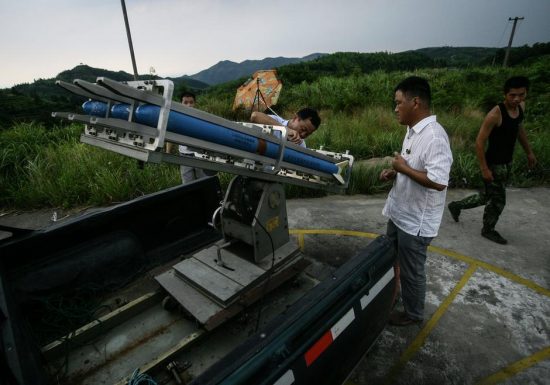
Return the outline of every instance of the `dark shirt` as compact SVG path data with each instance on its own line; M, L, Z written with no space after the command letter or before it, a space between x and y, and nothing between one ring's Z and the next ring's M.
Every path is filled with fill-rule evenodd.
M500 126L494 127L489 136L488 141L488 147L486 153L486 160L488 165L494 165L507 164L512 162L514 149L517 139L519 131L519 128L524 118L522 107L518 105L519 111L518 117L514 118L510 117L506 108L502 102L497 105L500 109L502 118L502 122Z

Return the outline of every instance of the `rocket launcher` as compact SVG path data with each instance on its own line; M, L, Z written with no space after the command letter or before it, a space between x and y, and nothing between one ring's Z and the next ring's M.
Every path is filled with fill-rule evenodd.
M168 162L251 177L267 181L286 183L334 192L343 192L348 186L354 157L347 153L338 153L304 148L287 141L285 127L234 122L172 101L173 83L168 80L135 81L123 83L99 76L95 84L77 79L70 83L57 81L58 85L71 92L89 99L83 105L83 114L53 112L52 116L84 123L85 128L81 138L82 142L146 162ZM195 156L171 154L165 151L165 142L188 146L195 152ZM280 137L273 134L279 130Z

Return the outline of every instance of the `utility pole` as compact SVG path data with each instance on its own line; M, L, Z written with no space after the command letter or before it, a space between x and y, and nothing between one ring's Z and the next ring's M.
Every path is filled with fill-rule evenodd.
M132 62L134 74L134 80L138 81L138 74L136 62L134 54L133 46L131 36L129 24L127 14L126 8L124 0L121 0L121 4L124 18L127 35Z
M519 17L511 18L510 16L509 21L514 21L512 30L507 49L506 50L505 56L503 64L503 67L506 67L508 62L511 47L516 27L518 20L522 20L525 18L523 17Z

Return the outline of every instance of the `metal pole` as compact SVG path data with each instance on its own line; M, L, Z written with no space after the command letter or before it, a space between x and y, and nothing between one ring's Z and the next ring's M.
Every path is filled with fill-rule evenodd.
M121 0L121 4L125 22L125 24L127 35L132 62L134 75L134 80L137 81L138 79L138 74L133 47L130 30L127 14L126 8L124 0ZM144 169L144 161L138 160L137 164L139 169Z
M133 47L130 30L129 25L126 8L124 0L121 0L122 9L124 17L126 30L129 46L132 62L134 74L134 80L138 80L138 74L137 67L135 59Z
M514 18L509 18L509 21L513 20L514 22L512 30L507 49L506 50L505 56L503 64L503 67L506 67L508 62L511 47L516 27L517 21L522 19L523 21L524 17L516 17Z

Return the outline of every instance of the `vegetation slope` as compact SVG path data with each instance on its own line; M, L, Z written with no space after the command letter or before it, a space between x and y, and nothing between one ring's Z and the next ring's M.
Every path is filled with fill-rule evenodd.
M308 105L320 109L323 122L320 128L307 142L310 147L322 146L326 149L341 152L348 150L359 160L388 156L401 147L403 128L396 122L393 112L393 87L402 79L413 74L426 77L433 87L433 110L451 137L454 159L451 186L470 187L481 186L474 150L474 140L486 111L502 99L502 84L508 76L520 74L528 76L532 83L527 102L526 128L539 162L538 169L527 171L524 153L518 147L511 180L514 186L531 186L548 184L550 162L550 134L546 128L550 120L550 55L529 55L520 63L508 68L480 65L463 67L443 67L427 55L413 52L400 54L379 53L375 54L340 53L326 56L314 61L278 68L285 85L276 111L283 116L290 116L299 108ZM179 171L176 166L148 164L141 170L136 161L79 143L80 125L46 125L40 122L16 123L0 132L0 205L6 208L72 207L84 205L101 205L121 201L179 184ZM198 97L200 109L234 120L246 120L247 112L230 111L236 88L242 81L238 80L208 89ZM353 173L349 194L386 191L390 186L377 181L380 166L366 167L359 162ZM287 190L290 197L316 193L310 190L291 188ZM222 181L227 182L229 175L221 175Z

